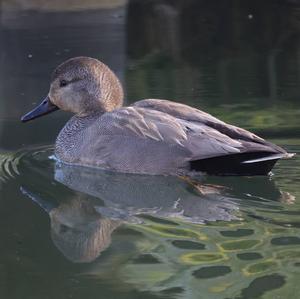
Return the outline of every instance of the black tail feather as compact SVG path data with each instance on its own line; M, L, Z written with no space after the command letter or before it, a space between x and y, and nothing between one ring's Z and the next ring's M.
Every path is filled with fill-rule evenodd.
M260 161L251 163L242 163L246 161L272 156L277 154L276 153L264 152L251 152L249 153L242 153L216 157L190 161L191 170L196 171L204 172L211 175L242 175L246 176L263 175L267 175L271 170L279 158L272 159L264 161Z

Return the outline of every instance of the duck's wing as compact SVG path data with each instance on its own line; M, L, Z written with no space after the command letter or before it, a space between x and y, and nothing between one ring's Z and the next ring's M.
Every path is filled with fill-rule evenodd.
M99 120L99 127L101 135L118 136L125 136L128 138L134 138L164 142L170 144L182 144L183 141L187 139L185 127L172 116L157 110L141 108L139 107L125 107L103 114Z
M179 119L188 122L195 130L199 126L200 128L204 126L206 131L209 135L213 134L218 139L219 134L221 134L223 139L225 135L230 138L234 145L234 141L238 141L242 146L240 148L242 152L265 151L272 153L283 154L287 154L287 152L282 148L269 142L246 130L226 123L216 118L209 114L195 108L179 103L166 100L152 99L146 99L134 103L133 107L142 107L146 109L150 109L160 111Z
M109 113L104 114L101 118L101 135L108 135L113 138L120 139L120 136L125 136L129 139L135 139L141 144L148 141L158 142L163 145L180 149L186 153L186 159L203 158L218 156L229 154L238 153L244 150L244 145L240 140L236 140L219 131L213 127L208 125L204 122L186 120L172 115L164 111L160 111L152 108L148 109L144 107L133 106L119 109Z
M225 124L212 116L196 109L183 105L166 101L152 100L144 100L136 103L132 106L118 109L104 114L85 130L81 160L84 164L103 165L107 168L125 172L131 172L159 174L164 173L177 173L181 170L185 171L193 169L210 173L225 174L253 174L265 174L276 161L286 154L284 150L268 143L259 137L249 132L236 127ZM275 162L264 162L267 166L261 170L251 169L253 163L247 164L248 160L265 159L271 155L279 154L283 156L267 159ZM210 160L218 158L222 160ZM236 167L232 168L233 163Z
M217 130L202 123L191 122L186 120L175 117L162 111L134 106L117 109L104 114L85 130L84 144L82 147L82 151L85 158L82 158L85 164L89 164L106 165L108 168L126 172L163 173L168 173L177 172L181 169L190 169L190 161L200 159L231 154L240 153L243 147L242 143L221 133ZM93 157L93 161L89 163L90 157ZM95 132L97 132L97 138L95 138Z
M273 155L282 154L281 158L288 154L285 150L278 146L268 142L254 134L244 129L227 124L204 112L186 105L164 100L158 100L150 99L137 102L132 106L121 108L105 114L100 118L100 125L101 135L109 136L111 139L120 140L122 135L133 142L141 144L152 141L158 142L162 145L169 147L176 147L186 153L185 160L203 159L234 154L260 152L269 153Z

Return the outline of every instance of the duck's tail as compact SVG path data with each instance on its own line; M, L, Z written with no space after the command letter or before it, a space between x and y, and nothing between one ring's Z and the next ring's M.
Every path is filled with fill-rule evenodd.
M275 154L274 152L274 154L267 156L255 159L252 159L241 162L242 163L248 164L249 163L256 163L265 161L274 160L283 159L287 159L291 158L297 154L293 153L285 153Z
M292 153L283 153L261 152L251 152L247 153L243 153L227 155L209 158L198 160L190 161L191 170L196 171L205 172L212 175L242 175L246 176L263 175L268 175L275 164L279 159L285 159L293 157L296 154Z

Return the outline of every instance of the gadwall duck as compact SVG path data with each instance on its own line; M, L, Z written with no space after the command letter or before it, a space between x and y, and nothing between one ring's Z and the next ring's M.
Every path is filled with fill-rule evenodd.
M59 109L75 113L58 135L55 146L55 155L62 162L86 166L94 166L121 172L152 174L186 174L198 172L219 175L264 175L268 174L278 159L292 157L284 149L265 140L246 130L226 123L198 109L182 104L166 100L154 99L146 99L138 101L128 107L122 107L123 99L123 89L116 75L104 64L96 59L85 57L78 57L67 60L57 67L52 75L49 94L36 108L22 117L23 123Z

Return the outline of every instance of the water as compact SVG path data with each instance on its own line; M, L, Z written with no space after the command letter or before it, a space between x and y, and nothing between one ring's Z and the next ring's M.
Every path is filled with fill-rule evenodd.
M299 187L300 167L299 155L293 159L282 161L275 166L272 177L200 177L194 180L171 177L127 175L59 165L52 157L55 137L70 115L59 112L27 124L21 124L18 119L47 94L50 72L61 61L77 55L89 55L103 60L115 70L125 86L127 103L150 97L173 99L201 108L228 122L250 129L293 152L300 153L299 54L299 7L296 1L212 1L175 1L172 5L167 1L128 1L85 1L84 5L45 4L35 7L34 1L27 0L18 5L5 0L1 2L0 52L1 56L0 85L0 227L0 298L237 298L297 298L299 293L300 251L300 191Z

